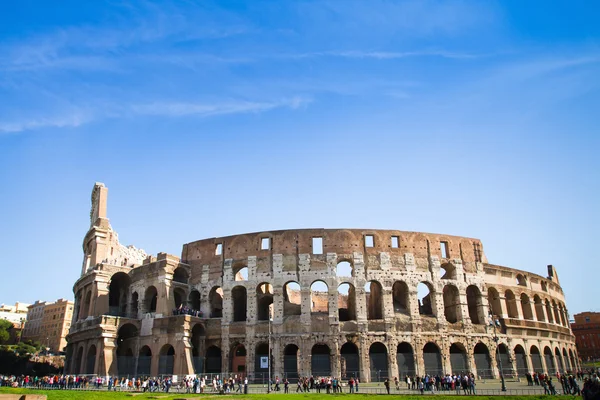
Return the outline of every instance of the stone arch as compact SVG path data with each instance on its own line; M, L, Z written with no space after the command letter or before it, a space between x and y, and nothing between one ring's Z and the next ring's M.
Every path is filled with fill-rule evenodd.
M532 367L534 371L532 372L536 372L540 373L544 372L543 367L541 355L539 350L537 346L533 345L530 348L530 355Z
M529 372L528 365L527 367L526 354L525 349L520 345L516 345L514 349L516 366L516 372L517 372L519 376L523 376L527 373Z
M180 287L177 287L173 288L173 304L175 309L186 306L186 301L187 297L186 293L184 289Z
M296 380L299 378L298 367L298 361L299 347L295 344L288 344L284 349L283 365L283 369L284 375L288 380Z
M526 277L522 274L518 273L516 277L516 283L518 286L522 286L526 287L527 286L527 282Z
M364 288L366 297L367 315L367 320L383 319L383 297L382 288L381 284L377 281L372 280L366 283Z
M352 263L348 261L344 260L338 262L336 268L336 275L338 278L353 277L354 275L354 269Z
M506 306L507 312L509 318L518 318L519 316L518 312L516 299L514 293L510 290L506 290L505 295Z
M419 308L419 314L427 316L435 316L433 304L433 287L430 282L423 281L425 282L420 282L417 286L417 292Z
M556 362L557 372L565 374L564 373L566 372L565 369L560 351L558 347L555 347L555 358Z
M572 364L571 364L568 356L567 351L564 347L562 350L562 356L564 361L566 372L571 372L572 370Z
M135 342L138 336L138 328L134 325L130 323L126 323L120 327L117 333L116 350L117 360L117 370L119 376L134 376L136 371L135 366L135 358L132 349L135 345Z
M109 311L108 315L119 316L126 316L126 314L128 299L127 300L130 285L131 283L131 278L125 272L117 272L111 276L109 287Z
M456 280L457 278L457 273L455 265L451 263L445 263L440 266L440 279L449 280Z
M231 296L233 316L233 322L245 322L247 319L247 289L243 286L235 286L231 291Z
M249 270L247 266L243 265L233 269L234 281L248 281L249 277Z
M536 317L537 320L542 322L546 322L546 319L544 313L544 306L542 301L539 295L534 295L534 303L535 307Z
M510 371L511 365L510 361L510 357L507 345L503 343L499 343L496 350L497 358L496 362L499 371L501 375L506 375L505 371Z
M461 343L455 342L450 347L450 352L451 374L459 374L463 375L464 373L469 372L468 363L467 352L465 346Z
M403 281L395 281L392 287L392 293L394 312L397 313L410 314L409 292L408 285Z
M388 352L387 348L384 343L378 342L373 342L369 348L369 353L371 376L371 382L381 382L381 381L389 378L388 356Z
M544 357L546 365L547 373L551 375L553 375L557 372L556 370L556 366L551 348L547 346L545 346L544 351Z
M85 299L83 303L83 311L81 317L81 319L85 319L90 315L91 297L91 290L88 290L86 294Z
M489 350L487 346L483 342L478 342L474 349L474 359L478 375L480 378L489 379L493 377L491 361Z
M84 350L82 345L78 350L75 359L75 363L73 367L72 368L72 373L75 374L81 374L85 372L85 369L83 365L82 366L83 360L83 354Z
M554 311L554 320L556 324L560 325L560 317L558 308L555 300L552 300L552 307Z
M324 281L320 280L315 280L311 285L310 299L311 303L311 313L328 313L329 309L328 298L328 285Z
M341 372L341 379L348 379L351 377L355 378L359 376L360 368L360 360L358 347L352 342L346 342L341 346L340 350Z
M96 347L95 345L91 345L88 350L87 353L86 361L85 374L89 375L94 374L95 365L97 352Z
M490 310L493 315L499 317L503 316L502 315L502 309L500 296L497 290L493 287L489 287L488 290L488 302L490 306Z
M283 297L284 301L283 308L283 312L284 316L301 315L301 288L298 282L292 281L288 281L283 287Z
M174 270L173 277L173 282L185 284L188 284L189 276L189 275L186 269L182 267L178 267Z
M222 352L220 348L214 345L211 346L206 349L205 366L205 373L213 374L217 373L221 373L222 357Z
M137 375L142 377L146 376L150 376L151 372L152 358L152 352L149 346L146 345L139 349L137 364Z
M157 308L157 305L158 295L156 287L152 286L149 286L146 290L144 300L146 312L153 313L151 312L156 312Z
M525 293L521 293L520 300L523 316L524 319L529 320L533 320L533 313L529 296Z
M159 353L159 362L158 375L173 375L174 367L175 351L172 345L166 343L161 349Z
M267 360L272 361L272 356L270 360L269 359L269 344L266 342L258 342L255 347L255 373L257 378L262 378L265 383L268 381L268 363L264 362L266 356ZM273 369L274 365L271 365L272 370Z
M444 315L447 321L451 323L455 323L458 322L461 316L460 301L460 297L459 292L457 287L453 285L445 285L443 289Z
M429 376L442 375L443 373L442 359L441 357L440 348L434 342L429 342L424 345L423 351L423 356L425 371L425 373L431 375Z
M313 346L311 350L311 372L312 376L317 377L326 377L331 376L331 351L328 345L318 343Z
M573 353L572 349L569 349L568 351L570 363L572 370L576 370L577 368L577 364L574 355L574 351Z
M561 303L558 304L559 308L559 313L561 321L561 324L564 326L568 326L567 322L566 317L565 318L566 312L564 307L565 306Z
M271 284L264 282L258 285L256 289L257 315L257 320L262 321L267 321L272 318L273 314L273 288Z
M190 307L192 310L199 311L201 310L201 296L199 291L194 289L190 293L188 300Z
M209 297L210 313L209 318L222 318L223 300L223 291L221 287L217 286L214 286L209 293Z
M413 348L411 344L407 342L402 342L397 345L396 357L399 374L404 374L404 376L410 376L415 377L416 371L414 361L414 353Z
M198 374L204 372L204 351L206 336L206 331L204 325L201 323L196 323L192 329L190 343L192 347L192 361L195 373Z
M139 296L137 292L138 291L136 291L132 293L130 305L131 315L131 317L136 318L138 317L139 305Z
M241 343L236 343L232 348L230 352L230 359L229 372L234 374L238 374L245 375L246 369L246 360L247 352L245 346Z
M550 302L548 299L545 300L546 314L549 323L554 323L554 316Z
M483 300L481 292L478 287L474 285L469 285L466 290L468 310L470 319L473 324L485 324L485 314Z
M338 315L339 321L352 321L356 320L356 294L354 286L351 283L345 282L338 285L338 302L337 300L338 308Z

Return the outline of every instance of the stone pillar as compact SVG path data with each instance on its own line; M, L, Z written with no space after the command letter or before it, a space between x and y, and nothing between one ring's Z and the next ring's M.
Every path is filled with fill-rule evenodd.
M364 383L370 382L370 366L369 351L369 347L366 342L365 337L361 336L357 345L359 352L359 363L360 377L359 381Z
M170 315L175 304L171 304L172 300L171 299L172 294L171 291L171 276L166 275L158 277L159 283L156 288L157 290L157 302L156 315L159 316L159 315L166 316Z
M273 325L280 325L283 323L284 311L284 304L283 287L279 285L273 287ZM248 316L249 321L251 317L252 316Z
M492 375L495 379L499 379L500 377L498 366L498 362L497 357L498 355L497 346L494 350L489 352L490 358L490 362L492 371Z
M423 345L420 340L416 341L413 345L414 359L414 363L417 377L418 376L423 376L425 372L425 368L423 354Z
M115 339L109 338L104 338L97 346L94 373L103 376L115 376L118 372L117 359Z
M459 321L463 320L465 324L472 324L472 323L469 312L466 292L461 292L459 288L459 298L460 306L458 307L459 313L459 315L457 315L457 320Z
M400 379L398 366L397 364L396 351L396 343L389 340L388 341L389 344L388 349L388 357L389 373L392 381L394 376L399 378L397 379Z
M301 312L300 321L303 326L307 327L311 326L312 322L311 317L311 291L310 287L306 288L305 285L301 285Z
M340 377L341 372L340 357L340 348L339 344L337 340L334 340L332 344L334 346L331 350L330 357L330 364L332 368L332 376L335 377Z

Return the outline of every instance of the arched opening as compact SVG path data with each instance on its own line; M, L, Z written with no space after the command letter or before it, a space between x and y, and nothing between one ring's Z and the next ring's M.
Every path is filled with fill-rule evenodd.
M560 324L560 317L558 308L556 303L553 299L552 301L552 307L554 311L554 320L556 324Z
M259 321L267 321L273 318L273 287L268 283L262 283L257 286L256 294L257 308L257 316Z
M283 311L285 316L301 315L301 292L300 285L296 282L292 281L288 282L284 285L283 292L284 304Z
M149 346L143 346L139 352L137 363L137 375L141 377L149 376L151 374L152 352Z
M371 376L371 382L380 382L385 380L389 378L388 361L388 355L387 348L382 342L376 342L371 345L369 349L369 353Z
M205 372L209 374L217 374L221 372L222 355L220 347L215 346L211 346L206 350L205 367Z
M97 346L93 345L88 349L86 360L86 364L85 373L90 375L95 373L94 372L96 359L96 347Z
M534 301L536 314L536 318L537 320L542 322L546 322L546 319L544 313L544 306L541 298L537 295L534 296Z
M521 302L521 306L523 314L523 318L529 320L533 320L533 313L531 305L531 302L528 295L524 293L522 293L520 297Z
M255 349L255 372L256 378L262 379L261 383L265 383L268 382L269 361L273 361L271 356L271 360L269 360L269 348L268 343L263 343L258 344ZM271 365L271 369L273 370L274 365Z
M234 270L234 280L237 281L247 281L249 276L249 271L246 265Z
M575 370L577 369L577 365L575 360L574 353L570 348L568 352L569 353L569 357L570 363L572 369Z
M491 364L491 360L488 347L484 344L480 342L475 346L474 351L474 358L478 375L480 378L487 379L491 379L493 376Z
M284 358L283 363L284 371L284 375L287 379L291 381L295 381L299 378L298 369L298 355L299 349L297 345L293 344L290 344L285 347L284 352Z
M109 287L109 315L118 316L126 316L127 300L131 280L128 275L122 272L119 272L112 275Z
M191 342L192 348L192 358L194 370L196 374L204 373L204 366L205 360L204 353L206 333L204 326L200 322L194 325L192 332Z
M456 268L453 264L449 263L445 263L440 266L440 279L451 280L455 280L457 279L457 275Z
M230 373L244 375L246 370L246 355L247 355L245 346L242 344L238 344L233 347L230 353L231 358L230 359Z
M540 373L544 372L543 367L541 355L539 350L534 344L530 349L530 356L532 365L534 372Z
M188 284L188 280L189 278L188 273L184 268L180 267L176 268L173 274L173 282L181 283L184 284Z
M83 304L83 308L81 314L81 319L85 319L89 316L91 301L91 291L88 291L85 297L84 303Z
M327 345L323 344L317 344L312 347L311 352L311 372L312 376L317 377L326 377L331 376L331 370L330 349Z
M462 375L469 371L467 359L467 353L465 347L460 343L453 343L450 348L451 373L456 375L460 374Z
M355 378L359 376L360 366L360 362L358 348L354 343L350 342L345 342L342 346L340 350L341 374L342 379L348 379L351 377Z
M516 371L519 376L525 376L525 374L529 372L527 365L526 358L526 354L524 349L521 345L517 345L514 349L516 366L517 371Z
M400 342L397 347L397 352L396 356L399 374L404 374L404 376L409 376L414 377L416 372L414 362L414 352L412 347L409 343L405 342Z
M367 309L367 320L379 319L383 319L383 308L382 289L380 284L376 281L371 281L366 283L364 288L365 292Z
M425 373L431 376L439 375L443 374L442 360L439 347L433 342L428 342L423 349L423 357L425 369Z
M565 369L566 367L566 372L569 373L572 371L572 365L570 362L566 349L563 348L562 353L563 358L565 366L564 364Z
M157 289L153 286L151 286L146 289L145 294L144 300L145 304L146 312L151 313L156 312L157 308Z
M85 370L82 364L83 360L83 347L80 347L77 353L74 366L72 368L73 374L81 374L85 372Z
M116 351L117 357L117 369L119 376L134 376L136 371L135 366L135 358L132 349L134 348L136 339L138 335L138 330L136 326L132 324L125 324L119 328L117 335L117 347Z
M426 316L434 316L432 304L432 288L430 284L426 282L420 282L417 287L417 292L419 307L419 314Z
M159 355L159 364L158 375L172 375L174 368L174 362L175 352L173 346L166 344L161 349Z
M485 315L482 297L481 293L478 287L474 285L468 286L466 291L469 316L473 324L485 324Z
M247 292L245 287L241 286L237 286L232 289L231 294L232 299L233 319L234 322L239 322L246 321L247 317Z
M544 349L544 357L548 374L552 375L556 374L556 365L554 361L552 350L547 346Z
M561 323L564 326L568 326L566 318L566 311L563 305L561 304L559 304L560 313Z
M459 292L455 285L446 285L443 289L444 312L446 320L451 323L456 323L461 318L460 301Z
M342 261L337 264L336 271L337 278L338 277L352 277L353 275L353 268L350 262L346 261Z
M137 292L133 292L131 299L130 307L131 309L131 317L136 318L138 317L139 305L139 296Z
M217 287L213 287L209 293L210 314L210 318L222 318L223 300L223 292L221 287L215 286Z
M505 344L501 343L497 347L497 366L499 371L502 375L506 375L506 373L510 371L511 366L510 363L510 359L508 351L508 347Z
M489 288L488 289L488 301L492 315L499 317L503 316L502 315L502 311L500 295L496 289L492 287L491 287Z
M560 351L557 346L555 349L555 355L557 370L557 372L565 374L564 373L566 372L565 369L561 355Z
M545 302L546 308L546 314L549 323L554 323L554 316L551 305L548 299L547 298Z
M201 300L201 296L198 290L192 290L189 296L189 303L192 310L196 311L200 311L201 309L201 303L200 305Z
M507 312L509 318L518 318L519 314L518 313L516 299L514 294L511 290L507 290L505 293L505 297Z
M326 283L322 281L314 281L311 286L311 313L328 313L329 309L328 304L328 287Z
M348 283L343 283L338 286L338 311L339 321L347 321L356 320L356 313L355 290L354 286Z
M394 312L397 313L410 314L409 301L409 292L408 287L406 283L402 281L395 281L392 287L392 293Z
M185 301L187 297L185 292L182 288L178 287L177 287L173 289L173 304L175 309L178 309L186 306Z
M516 279L516 281L517 285L522 286L527 286L527 284L526 277L521 274L517 274Z

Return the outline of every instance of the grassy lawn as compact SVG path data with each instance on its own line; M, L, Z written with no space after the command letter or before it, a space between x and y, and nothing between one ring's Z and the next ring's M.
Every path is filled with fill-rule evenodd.
M292 398L298 400L324 400L334 397L352 397L353 400L365 400L374 396L384 396L389 399L398 398L405 400L414 400L421 399L425 396L415 395L395 395L343 394L332 395L311 393L303 394L255 394L245 395L185 394L171 394L167 395L159 392L142 394L133 394L122 392L108 392L104 391L98 392L92 391L42 390L0 388L0 393L46 394L49 400L73 400L83 398L87 400L150 399L185 399L194 397L213 398L224 400L246 399L255 400L263 400L267 399L276 400L282 400ZM489 399L492 400L538 400L547 399L547 396L535 395L529 396L469 396L481 400ZM466 398L467 396L456 396L439 395L435 395L436 400L447 400L459 398ZM570 398L575 398L575 396L568 396Z

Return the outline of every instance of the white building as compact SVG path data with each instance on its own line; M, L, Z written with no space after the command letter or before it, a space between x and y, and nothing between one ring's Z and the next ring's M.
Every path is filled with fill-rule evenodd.
M4 319L9 321L13 323L19 324L26 321L27 317L28 310L29 304L18 302L16 302L14 306L2 304L0 306L0 319Z

